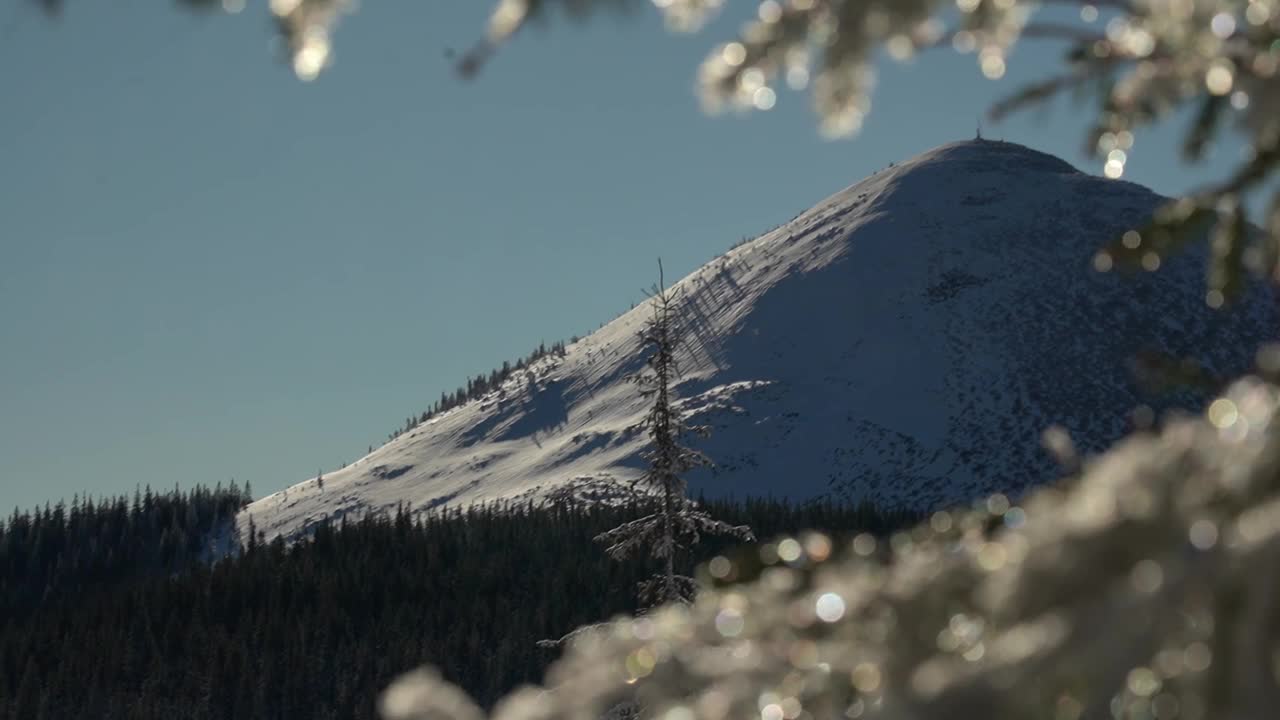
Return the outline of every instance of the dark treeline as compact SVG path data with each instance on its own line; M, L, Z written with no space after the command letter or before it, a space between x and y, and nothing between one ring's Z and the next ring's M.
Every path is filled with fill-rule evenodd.
M80 592L140 576L179 572L220 552L216 540L232 541L234 516L251 498L248 486L242 490L233 482L229 488L197 489L187 492L154 493L150 488L140 489L132 496L96 500L75 498L69 506L62 502L26 514L15 510L8 520L0 522L0 618L6 618L33 608L79 597Z
M312 539L287 547L282 541L252 545L236 555L213 563L192 561L208 543L195 536L198 528L214 529L243 498L239 492L197 492L185 498L176 495L75 505L76 511L48 509L9 520L0 535L0 719L107 718L275 719L374 718L377 693L397 674L427 662L488 705L521 683L538 681L556 652L537 647L538 640L559 637L575 627L636 609L634 586L654 570L642 561L613 562L591 538L642 511L636 507L518 505L437 512L414 519L407 513L317 529ZM808 527L835 532L888 532L914 519L903 515L821 503L800 506L766 500L708 502L710 512L726 521L750 524L762 539ZM165 533L186 550L171 554L138 544L141 537L163 544ZM727 548L723 540L704 538L696 559L705 560ZM40 587L40 603L30 602Z

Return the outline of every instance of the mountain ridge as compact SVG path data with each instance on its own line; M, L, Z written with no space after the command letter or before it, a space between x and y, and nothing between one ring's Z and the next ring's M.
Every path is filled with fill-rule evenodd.
M1127 372L1133 354L1148 348L1178 354L1211 347L1210 368L1232 373L1249 367L1249 347L1276 335L1275 304L1251 302L1217 315L1203 304L1203 255L1193 251L1167 260L1161 271L1125 278L1091 271L1092 258L1103 242L1146 216L1165 199L1136 184L1090 176L1056 157L1011 143L967 140L937 147L840 190L777 228L727 252L675 283L690 336L678 390L685 413L714 430L699 446L717 462L716 470L691 474L694 491L808 497L827 495L919 509L954 503L997 490L1013 493L1054 476L1053 460L1040 448L1039 433L1050 424L1062 425L1088 451L1099 450L1127 430L1126 411L1145 399ZM543 357L483 396L431 418L346 467L258 500L241 515L269 535L292 535L317 522L405 505L414 510L500 499L599 495L640 472L645 402L627 379L644 364L636 336L649 308L645 302L565 349L563 356ZM1194 404L1196 397L1179 397L1167 406Z

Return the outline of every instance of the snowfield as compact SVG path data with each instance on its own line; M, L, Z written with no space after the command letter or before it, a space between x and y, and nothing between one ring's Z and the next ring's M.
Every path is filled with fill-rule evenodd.
M1238 310L1216 313L1205 306L1203 253L1166 258L1158 273L1096 273L1091 266L1098 247L1145 217L1165 199L1137 185L1083 174L1062 160L1011 143L969 140L936 148L836 193L792 221L719 257L677 283L688 340L678 391L691 420L712 427L710 438L690 440L718 464L690 475L693 490L715 495L836 496L925 509L954 504L996 491L1013 493L1055 478L1055 460L1041 447L1044 428L1058 424L1084 451L1099 451L1131 429L1130 411L1142 402L1159 409L1198 402L1195 396L1156 397L1137 384L1131 360L1145 350L1184 354L1212 346L1209 369L1230 375L1246 370L1259 343L1280 336L1275 298L1256 298ZM240 516L242 532L250 519L267 537L296 535L316 523L406 505L416 511L510 498L608 497L640 471L645 403L628 377L644 366L637 335L650 308L644 303L575 344L509 379L499 390L433 418L348 466L255 501ZM1249 292L1272 293L1260 283Z

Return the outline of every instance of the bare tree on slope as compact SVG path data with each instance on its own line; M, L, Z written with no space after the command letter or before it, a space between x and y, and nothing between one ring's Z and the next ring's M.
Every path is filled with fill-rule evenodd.
M705 455L682 444L680 439L689 433L705 435L707 428L688 424L676 402L674 383L679 374L677 355L683 343L684 330L677 313L678 290L666 288L659 260L659 284L650 292L652 312L640 334L643 344L651 350L644 370L634 377L645 397L653 399L644 423L652 443L645 456L650 468L634 481L634 488L657 504L652 513L599 535L595 540L608 545L607 552L616 559L647 553L664 564L661 573L640 585L641 600L650 604L687 601L696 590L693 579L676 573L675 558L680 549L697 543L703 533L727 535L746 540L755 539L749 527L732 525L712 518L687 496L687 484L682 475L693 468L711 464Z

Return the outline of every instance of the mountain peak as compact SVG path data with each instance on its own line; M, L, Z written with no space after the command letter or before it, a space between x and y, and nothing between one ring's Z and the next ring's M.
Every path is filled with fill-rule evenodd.
M861 206L857 199L871 199L871 205L881 211L914 212L921 206L945 207L954 202L980 202L980 197L1003 197L1007 188L1028 183L1048 183L1056 185L1075 182L1082 192L1099 192L1110 191L1133 197L1134 203L1146 208L1152 195L1150 191L1128 182L1103 180L1086 174L1060 158L1019 144L1000 140L974 139L949 143L925 151L903 162L893 164L846 188L815 206L810 213Z
M905 164L916 162L945 161L956 162L1006 162L1024 165L1029 168L1047 171L1071 173L1080 172L1069 163L1056 156L1013 142L983 138L951 142L923 152Z

